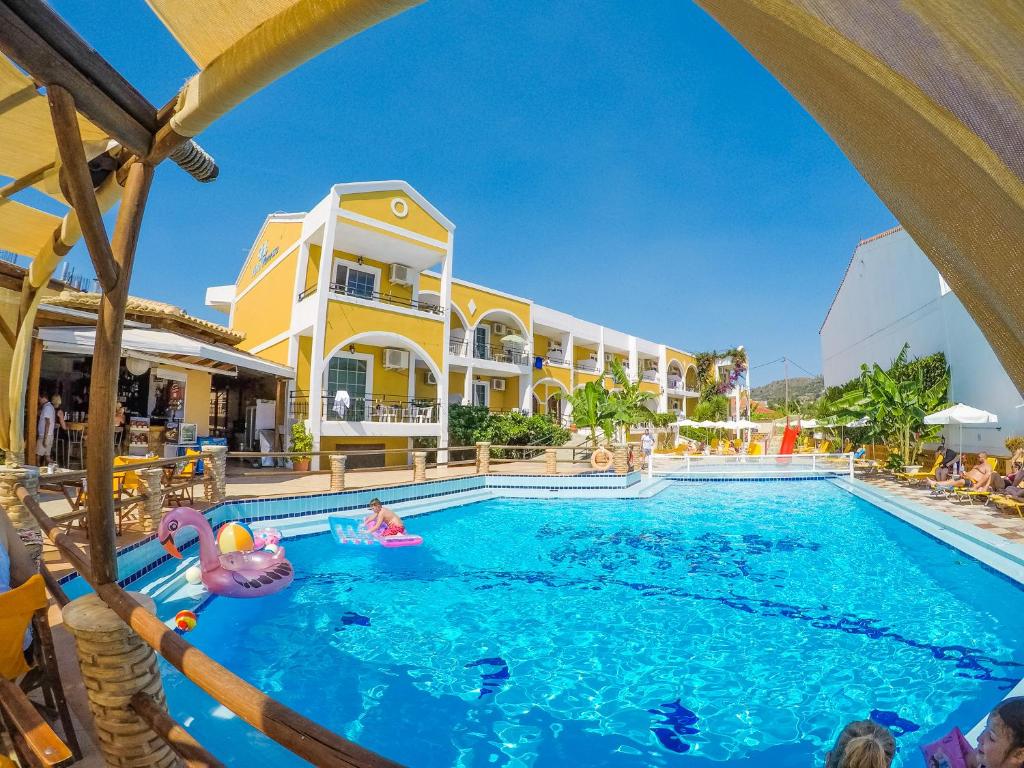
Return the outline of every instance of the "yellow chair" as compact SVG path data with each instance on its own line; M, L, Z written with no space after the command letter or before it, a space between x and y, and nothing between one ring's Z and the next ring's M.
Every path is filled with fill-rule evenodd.
M6 725L18 734L18 739L11 739L23 765L59 766L69 764L76 756L42 717L16 680L33 670L26 660L23 650L26 633L35 616L42 613L43 618L37 622L34 636L35 650L39 649L38 632L50 632L44 618L48 603L43 578L38 574L34 574L20 586L0 594L0 714L0 727ZM64 729L73 728L61 690L56 701ZM54 695L54 677L42 674L49 702ZM74 738L74 731L70 730L69 740ZM58 679L55 687L61 686Z
M894 473L894 477L898 479L905 480L911 483L915 483L925 479L934 478L938 469L942 465L943 454L937 454L930 470L926 471L920 471L911 473L903 472Z
M754 442L750 444L748 451L748 455L755 456L762 455L763 453L762 444L758 442Z
M823 454L828 454L831 448L831 442L826 440L827 441L822 441L818 448L817 452Z

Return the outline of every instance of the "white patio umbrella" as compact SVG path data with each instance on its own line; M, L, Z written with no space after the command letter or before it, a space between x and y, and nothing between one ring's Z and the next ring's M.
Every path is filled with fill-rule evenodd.
M504 336L500 339L501 343L510 346L522 346L526 344L526 339L515 333L511 333Z
M868 426L870 422L869 418L865 416L853 421L846 423L844 427L851 428L857 428L861 427Z
M961 455L963 451L963 425L998 424L998 415L963 404L958 402L956 405L938 412L925 416L923 420L925 424L939 424L944 425L955 424L959 425L959 446Z

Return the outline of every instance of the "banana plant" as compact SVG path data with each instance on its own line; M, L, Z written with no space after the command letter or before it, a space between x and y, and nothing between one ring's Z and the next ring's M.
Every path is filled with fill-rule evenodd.
M945 407L949 378L948 366L942 377L930 387L925 386L923 371L918 367L908 376L894 377L876 363L870 367L865 364L861 365L860 386L835 402L833 406L836 414L842 418L867 419L873 436L883 442L892 454L898 455L904 465L913 464L923 442L937 436L942 427L924 424L924 417ZM905 346L889 370L905 369L907 346Z
M641 390L639 381L631 381L622 364L616 360L611 360L610 365L610 375L616 388L608 395L614 414L612 418L616 429L617 437L621 442L625 438L625 428L641 423L655 421L656 413L647 404L652 394Z
M594 450L600 446L599 429L608 441L614 433L614 420L616 409L611 402L608 391L604 389L599 380L588 383L561 398L571 407L571 418L577 427L590 429L590 441Z

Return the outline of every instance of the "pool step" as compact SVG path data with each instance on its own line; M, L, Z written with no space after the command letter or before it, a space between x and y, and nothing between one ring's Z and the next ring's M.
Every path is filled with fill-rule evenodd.
M417 515L494 499L496 495L489 489L475 489L443 496L397 503L388 505L402 517L413 517Z

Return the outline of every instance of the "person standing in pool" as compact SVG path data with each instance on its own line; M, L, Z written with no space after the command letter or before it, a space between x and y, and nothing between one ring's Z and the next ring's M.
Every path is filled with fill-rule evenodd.
M368 527L369 530L376 531L385 526L381 532L381 536L392 536L404 534L406 532L404 524L400 517L390 509L384 506L378 498L373 498L369 505L371 512L375 516L372 522Z
M652 456L656 441L649 429L646 429L641 439L641 447L643 456L644 468L647 468L652 460Z

